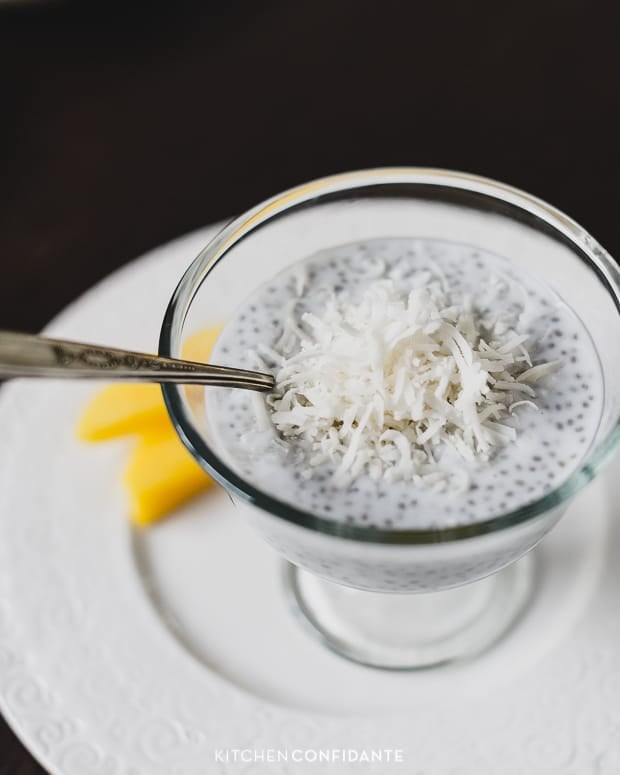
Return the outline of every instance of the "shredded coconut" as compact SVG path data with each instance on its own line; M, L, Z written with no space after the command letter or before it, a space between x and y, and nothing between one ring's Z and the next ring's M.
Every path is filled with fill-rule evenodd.
M460 305L451 299L442 278L429 276L424 285L415 285L408 294L399 292L391 279L372 279L362 297L353 304L345 292L326 294L324 314L296 314L296 303L289 306L284 333L274 349L262 348L259 354L270 359L276 370L276 390L266 398L270 419L282 438L296 441L303 454L307 478L317 466L330 462L344 483L364 473L377 480L409 480L416 484L444 487L451 477L466 482L467 477L445 469L438 458L449 447L467 462L485 463L499 447L517 437L515 428L505 421L519 405L536 407L534 384L562 366L560 360L534 365L526 347L528 337L517 332L503 320L477 314L471 298L463 298ZM368 275L376 278L382 267L378 264L368 267ZM297 289L303 288L303 278L297 277Z

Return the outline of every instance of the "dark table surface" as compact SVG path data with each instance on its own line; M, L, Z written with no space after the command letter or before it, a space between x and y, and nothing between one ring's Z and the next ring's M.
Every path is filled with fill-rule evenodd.
M585 225L613 255L620 255L618 184L620 156L618 12L584 0L455 3L353 0L298 2L224 0L212 2L42 4L25 8L0 4L0 261L0 328L37 330L83 290L138 254L187 231L231 215L288 186L334 171L397 164L438 166L475 172L509 182L551 201ZM0 775L32 775L43 772L0 719Z

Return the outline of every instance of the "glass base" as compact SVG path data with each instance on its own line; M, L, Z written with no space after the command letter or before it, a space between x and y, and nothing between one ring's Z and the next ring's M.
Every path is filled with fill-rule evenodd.
M533 560L530 554L489 577L460 587L432 593L400 594L370 592L344 586L322 579L287 562L285 570L285 582L303 622L333 651L352 660L369 666L390 669L417 669L431 667L474 656L488 648L509 630L527 605L533 586Z

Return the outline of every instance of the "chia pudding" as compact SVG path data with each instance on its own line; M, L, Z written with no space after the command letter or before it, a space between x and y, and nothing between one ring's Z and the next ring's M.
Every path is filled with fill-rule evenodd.
M207 388L207 412L217 450L226 463L260 490L317 516L372 529L413 529L442 528L486 520L540 498L567 479L587 453L597 431L603 403L603 382L598 356L587 330L572 309L551 289L535 277L517 270L509 260L474 247L435 239L392 238L344 245L315 254L288 268L257 289L226 324L211 355L213 364L278 372L275 356L284 349L294 354L300 337L283 337L293 316L302 331L304 312L321 318L328 295L347 298L349 304L359 303L372 285L383 280L404 296L422 285L436 282L449 289L450 298L463 300L482 317L493 317L523 337L530 365L554 362L562 366L535 384L535 399L513 402L514 409L501 422L516 431L515 437L496 447L486 460L466 460L451 449L438 447L432 452L438 466L466 485L427 484L405 479L391 480L362 471L345 483L337 475L337 461L326 460L309 468L302 443L294 437L282 438L275 425L266 431L259 419L272 411L265 396L245 391Z

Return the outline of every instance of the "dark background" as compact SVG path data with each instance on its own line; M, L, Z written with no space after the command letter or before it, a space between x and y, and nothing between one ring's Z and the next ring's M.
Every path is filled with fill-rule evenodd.
M509 182L545 198L582 222L613 255L620 256L620 204L617 197L620 156L618 17L615 5L576 0L449 2L322 0L187 2L76 4L0 5L0 328L37 330L80 292L136 255L185 232L232 215L286 187L335 171L394 164L439 166L475 172ZM42 772L0 719L0 775L31 775Z

